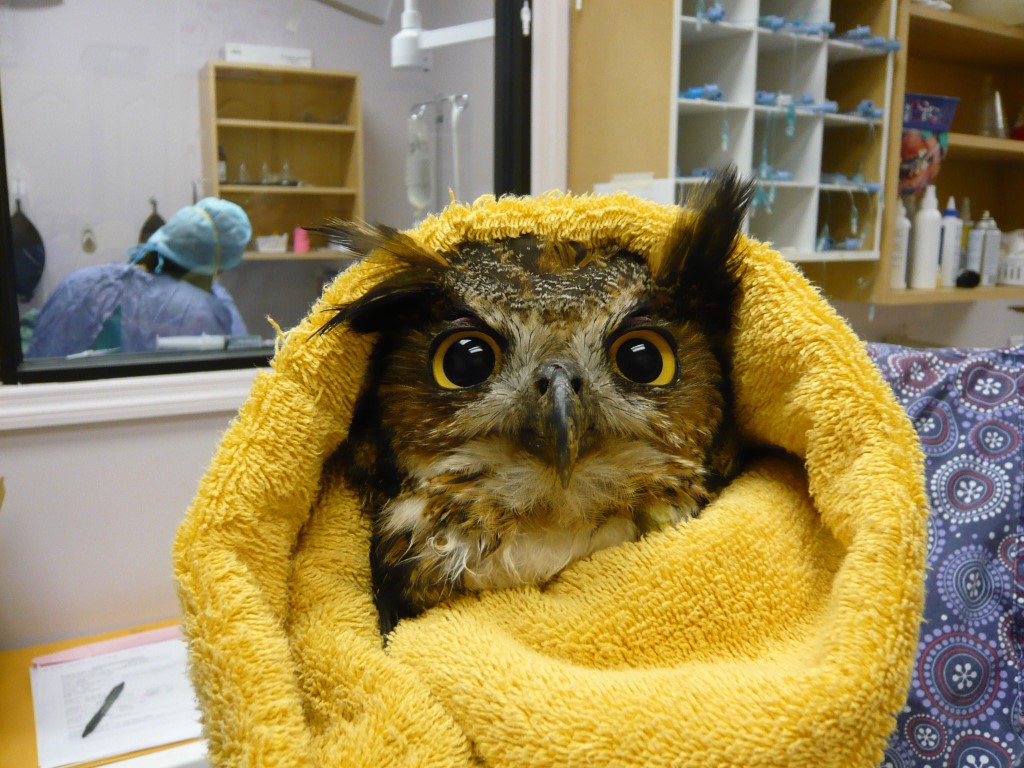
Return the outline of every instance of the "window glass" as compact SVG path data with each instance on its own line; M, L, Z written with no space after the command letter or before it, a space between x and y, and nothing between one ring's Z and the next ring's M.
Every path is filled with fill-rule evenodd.
M264 362L272 350L276 326L286 329L301 320L326 283L349 263L344 254L307 237L302 226L319 226L329 217L362 218L404 228L447 202L449 188L465 201L494 190L494 40L487 38L431 51L428 70L391 67L391 39L400 29L401 2L378 0L350 3L272 0L98 0L88 3L13 3L0 6L0 80L12 249L5 257L5 280L17 295L16 311L4 314L3 360L17 359L15 380L37 380L233 366ZM433 0L421 7L424 29L494 18L494 0Z

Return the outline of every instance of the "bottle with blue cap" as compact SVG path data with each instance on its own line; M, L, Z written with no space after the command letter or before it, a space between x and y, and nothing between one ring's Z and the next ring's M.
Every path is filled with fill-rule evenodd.
M910 241L911 224L902 200L898 200L897 205L897 214L894 223L891 258L891 274L890 287L895 290L903 290L907 288L907 270Z
M963 223L959 217L954 196L950 196L942 216L941 227L940 268L941 287L955 287L956 279L960 269L960 247Z

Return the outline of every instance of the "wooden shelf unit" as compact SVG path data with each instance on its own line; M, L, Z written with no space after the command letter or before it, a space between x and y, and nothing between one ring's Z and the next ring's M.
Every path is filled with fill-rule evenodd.
M252 223L254 237L287 233L290 245L295 227L320 225L329 218L360 218L364 217L362 120L358 73L211 61L201 70L200 108L204 194L226 198L244 207ZM331 251L321 251L314 255L285 253L261 253L250 247L246 260L329 259ZM226 180L220 181L218 162L221 148L226 158ZM289 182L260 183L264 169L270 174Z
M997 161L1003 163L1024 163L1024 141L950 132L949 137L950 154L956 159L973 159L985 161Z
M1024 68L1024 28L1012 27L950 11L944 11L917 4L908 7L908 23L913 55L918 58L990 66L997 69Z
M987 75L1001 94L1007 122L1010 126L1024 103L1024 29L1002 25L949 11L942 11L900 0L896 34L905 46L896 56L893 103L902 105L906 91L958 97L960 101L948 137L948 150L935 184L941 207L952 194L961 208L964 197L970 197L972 218L980 218L984 211L990 211L1002 231L1024 228L1024 205L1020 204L1024 183L1024 142L978 135L983 83ZM990 288L918 290L890 288L891 242L897 201L899 197L897 168L902 130L902 110L895 110L888 150L891 170L885 182L881 259L875 264L808 265L806 271L831 297L887 305L905 305L1024 299L1024 287L998 286Z
M695 170L734 163L744 176L757 176L765 163L792 176L785 181L763 180L758 184L773 198L770 206L760 205L745 223L751 235L770 242L792 261L878 260L880 239L879 194L822 182L822 173L862 174L865 181L881 183L885 176L889 86L894 58L886 52L843 41L759 28L758 16L773 14L810 22L835 21L840 32L867 23L877 35L894 34L894 0L848 3L826 0L722 0L726 18L719 23L696 18L697 0L646 0L642 3L585 3L571 18L569 141L569 188L578 193L591 192L594 184L609 182L614 174L646 172L676 180L677 200L702 179ZM839 114L825 114L797 108L792 124L787 124L788 108L756 105L755 94L758 90L813 96L814 102L837 101ZM848 250L819 250L818 241L826 222L836 241L863 234L862 246ZM681 98L687 88L716 82L724 93L721 101ZM849 114L866 98L886 110L880 120Z

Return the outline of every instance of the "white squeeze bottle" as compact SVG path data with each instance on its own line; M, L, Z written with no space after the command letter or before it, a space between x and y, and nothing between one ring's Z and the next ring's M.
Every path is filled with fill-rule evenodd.
M941 218L937 205L936 191L934 185L928 185L924 197L914 218L912 236L912 256L910 276L910 289L933 289L937 286L938 278L939 252L941 225Z
M955 287L959 270L961 238L963 222L958 216L954 197L950 196L942 216L941 229L940 274L942 287Z
M907 266L911 226L903 201L897 201L897 214L894 224L891 259L891 279L890 288L895 289L907 289Z

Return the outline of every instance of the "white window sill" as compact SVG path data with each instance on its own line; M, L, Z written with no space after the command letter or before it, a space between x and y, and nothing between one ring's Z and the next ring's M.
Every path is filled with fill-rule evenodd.
M255 368L219 371L106 379L91 381L0 386L0 432L62 426L175 416L230 412L237 410L248 394L256 373Z

